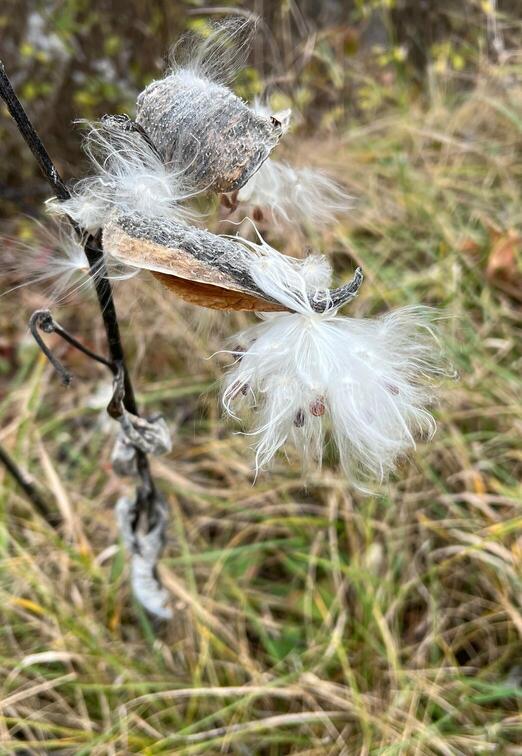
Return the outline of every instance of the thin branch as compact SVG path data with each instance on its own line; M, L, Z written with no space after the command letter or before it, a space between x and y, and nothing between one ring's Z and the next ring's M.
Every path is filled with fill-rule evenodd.
M132 383L126 365L125 358L111 284L105 273L105 265L100 231L95 235L88 234L71 221L77 232L84 241L84 248L89 264L105 328L111 361L122 366L124 382L124 394L123 403L126 409L133 414L138 415L138 410ZM0 95L4 100L20 132L59 200L67 200L71 195L23 108L12 87L1 60L0 62ZM137 468L141 483L138 489L137 496L140 513L146 514L149 528L153 528L156 523L156 493L148 459L144 452L137 449Z
M55 528L61 523L61 517L56 513L51 511L38 490L3 447L0 444L0 461L33 505L35 509L43 518L49 524Z
M67 370L46 345L39 333L39 329L46 333L55 333L85 355L109 368L115 377L121 369L119 366L94 352L80 342L54 320L49 310L43 309L34 312L31 317L29 323L29 327L32 335L41 350L53 366L61 378L63 385L69 386L72 380L72 374Z
M120 420L124 414L124 399L125 395L124 378L121 363L114 363L85 346L55 321L49 309L42 309L34 312L29 320L29 327L32 335L39 347L61 378L63 384L67 386L72 382L73 375L69 372L44 342L40 334L39 329L46 333L55 333L76 349L98 363L102 364L110 370L113 376L113 395L107 407L107 412L113 419Z

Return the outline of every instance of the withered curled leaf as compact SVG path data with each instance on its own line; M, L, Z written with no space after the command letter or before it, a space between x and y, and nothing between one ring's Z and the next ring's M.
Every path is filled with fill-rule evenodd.
M157 564L163 550L166 538L167 514L167 507L165 501L156 495L156 510L159 516L156 523L150 530L145 531L135 527L137 515L137 502L125 496L119 499L116 506L116 512L119 529L122 541L130 557L131 565L131 583L134 596L143 607L154 617L167 620L172 618L173 612L168 603L169 595L167 591L162 585L158 577Z

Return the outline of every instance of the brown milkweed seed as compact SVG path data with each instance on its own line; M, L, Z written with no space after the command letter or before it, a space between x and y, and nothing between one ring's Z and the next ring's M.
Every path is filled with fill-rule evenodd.
M294 425L295 427L300 428L304 426L305 420L305 415L302 409L299 409L296 414L294 418Z
M323 398L319 397L310 403L309 409L311 414L316 417L319 417L324 415L326 409Z

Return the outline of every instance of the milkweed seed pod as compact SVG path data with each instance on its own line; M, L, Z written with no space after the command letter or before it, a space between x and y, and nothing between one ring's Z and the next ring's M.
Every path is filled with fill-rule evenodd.
M337 445L341 466L354 482L373 476L382 480L395 466L397 459L415 447L415 438L432 436L436 424L428 409L435 396L434 379L447 372L434 326L435 314L427 307L405 307L376 320L347 318L338 314L339 309L355 297L363 279L359 268L351 282L337 289L330 289L332 270L324 257L311 256L301 261L284 256L266 244L221 237L171 221L157 222L135 215L114 217L104 231L105 250L124 264L150 270L178 295L195 304L220 309L256 310L263 321L233 338L235 363L226 379L223 402L227 414L244 416L256 441L256 469L264 468L283 445L291 443L300 451L306 468L320 462L327 430Z
M103 231L104 249L110 257L128 266L149 270L170 289L189 302L214 309L233 310L254 310L260 312L292 310L291 302L282 300L257 284L252 272L253 264L257 259L262 263L270 258L284 259L290 268L296 267L305 271L300 295L306 297L306 273L311 263L285 257L268 246L255 245L232 238L217 236L207 231L174 221L152 219L135 213L131 215L114 215ZM309 292L311 309L318 312L330 307L340 308L355 296L362 281L362 272L358 269L352 282L336 289L312 287Z
M286 113L281 116L258 113L230 90L226 85L246 58L255 26L252 21L240 17L215 26L208 38L196 43L193 37L187 37L174 50L175 61L164 79L154 81L138 96L136 119L152 140L165 162L173 162L184 167L195 188L202 191L225 192L240 189L260 167L278 142L286 127L288 118Z

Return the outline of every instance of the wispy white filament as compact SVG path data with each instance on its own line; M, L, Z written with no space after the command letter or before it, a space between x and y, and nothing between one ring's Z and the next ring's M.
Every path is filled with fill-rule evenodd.
M57 213L67 215L75 220L83 229L94 232L105 224L114 210L129 213L136 212L148 217L163 217L175 220L187 219L193 214L179 204L193 194L183 172L163 162L161 158L139 133L127 131L110 121L95 124L89 123L84 142L84 150L91 163L91 175L78 181L71 189L71 199L61 202L55 200L49 204L49 209Z
M245 64L252 45L258 22L258 18L252 14L247 16L231 16L218 22L207 24L207 32L205 36L188 32L173 46L170 55L171 72L176 73L184 72L198 78L218 83L227 84L231 82Z
M237 335L236 361L226 380L223 401L226 412L233 416L244 413L250 424L250 433L255 440L257 471L267 465L281 447L290 442L300 451L306 468L321 463L326 436L335 442L342 468L355 482L375 477L382 481L395 466L397 459L415 447L415 438L433 436L436 423L427 408L434 399L432 379L446 372L433 326L434 312L426 307L405 307L375 320L341 317L332 308L321 314L313 311L306 292L325 285L325 263L304 263L302 270L287 258L270 256L253 261L252 275L259 287L295 311L290 313L263 314L262 322ZM311 282L310 271L319 270L319 277Z
M283 225L295 225L318 228L326 226L334 220L336 216L350 209L352 200L337 183L323 172L310 168L294 168L284 162L279 162L269 158L238 193L238 201L250 212L257 209L269 214L273 222Z
M13 287L2 293L6 294L21 287L38 284L50 302L57 303L62 301L78 290L90 285L91 281L91 271L81 242L71 225L54 217L45 226L35 220L32 237L28 242L4 237L0 239L2 250L1 270L3 274L17 280ZM104 274L113 281L133 277L138 271L112 258L106 258ZM100 275L102 270L97 270L94 275Z

